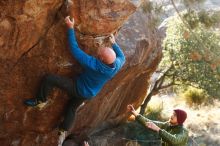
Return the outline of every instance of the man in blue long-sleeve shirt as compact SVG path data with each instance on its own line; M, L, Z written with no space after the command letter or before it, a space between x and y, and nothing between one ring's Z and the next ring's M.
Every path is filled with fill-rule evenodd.
M81 64L84 70L75 80L60 76L56 75L47 75L44 77L36 97L31 99L25 100L25 104L29 106L36 106L41 107L45 105L47 100L47 96L53 87L57 87L62 89L66 91L71 98L71 99L67 108L67 111L63 121L60 127L63 131L68 131L71 127L74 120L76 108L86 99L90 99L98 94L106 82L112 78L118 72L125 62L125 57L120 47L116 44L115 39L113 35L110 36L110 41L112 44L112 48L106 47L101 48L98 53L98 57L96 58L87 54L79 48L76 38L74 28L74 20L70 20L69 15L65 20L66 24L68 28L68 39L71 53L76 60Z

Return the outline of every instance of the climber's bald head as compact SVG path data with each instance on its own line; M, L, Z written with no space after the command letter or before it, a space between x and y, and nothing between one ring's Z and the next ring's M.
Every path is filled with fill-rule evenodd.
M112 51L114 50L108 47L103 47L101 48L100 48L98 53L98 57L103 63L107 64L111 64L115 61L116 57L116 55L114 51Z

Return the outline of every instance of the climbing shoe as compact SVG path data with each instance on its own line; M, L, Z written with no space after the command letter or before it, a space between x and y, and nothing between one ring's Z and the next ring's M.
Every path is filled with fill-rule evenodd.
M58 146L62 146L62 145L64 141L67 136L67 131L61 130L58 132L59 137L58 140Z
M39 101L35 98L31 98L33 99L28 99L24 101L24 104L28 106L35 107L39 108L41 110L42 109L46 106L47 102L48 101L42 102L44 101Z

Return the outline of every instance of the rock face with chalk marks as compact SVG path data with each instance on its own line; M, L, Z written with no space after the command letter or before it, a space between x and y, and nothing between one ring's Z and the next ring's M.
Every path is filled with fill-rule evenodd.
M117 37L117 41L123 50L126 56L126 63L119 73L110 81L106 84L102 90L95 98L90 101L86 101L84 106L78 111L72 132L81 136L92 132L102 125L106 128L122 122L126 119L126 107L128 103L133 103L135 107L138 107L144 99L148 86L148 80L156 68L161 58L160 38L157 30L149 27L151 16L139 10L135 12L142 1L140 0L74 0L67 3L62 0L28 0L16 1L0 0L0 62L1 66L0 71L0 111L1 117L0 122L0 142L2 146L12 145L16 146L19 145L24 146L37 145L44 146L57 144L57 127L62 119L62 115L65 111L65 106L68 101L67 93L55 88L49 97L50 103L44 110L40 111L34 108L29 108L23 105L24 100L35 96L39 84L43 75L50 73L62 75L74 78L83 70L71 55L69 51L64 20L65 16L70 15L75 18L76 24L76 34L80 47L86 52L91 55L96 56L96 50L101 46L109 46L108 37L110 33L115 33Z

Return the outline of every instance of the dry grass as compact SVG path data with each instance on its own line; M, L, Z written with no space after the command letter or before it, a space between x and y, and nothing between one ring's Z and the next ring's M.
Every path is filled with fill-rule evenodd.
M209 99L207 94L201 89L199 89L191 87L192 88L187 88L189 89L185 91L181 96L183 98L184 98L186 103L191 107L195 107L197 108L198 106L207 105L206 103L209 103Z

